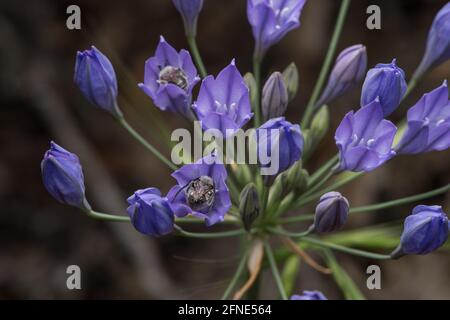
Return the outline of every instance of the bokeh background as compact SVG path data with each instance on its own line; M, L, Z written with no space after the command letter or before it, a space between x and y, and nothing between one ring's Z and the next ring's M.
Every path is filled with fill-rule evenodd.
M168 170L123 131L111 117L89 105L72 82L75 53L93 44L110 57L118 74L121 106L126 116L139 132L169 155L160 132L187 125L178 117L160 112L137 87L143 76L144 61L152 55L161 33L176 48L187 47L180 17L169 0L97 1L1 1L0 9L0 299L178 298L209 299L220 297L232 275L238 260L238 240L194 240L170 236L155 240L138 234L130 225L93 221L74 208L61 205L50 197L41 183L40 161L51 139L80 156L85 171L88 199L97 210L120 214L124 212L127 197L140 187L156 186L166 192L174 182ZM361 42L368 47L369 66L390 62L395 56L407 75L411 75L422 57L427 33L435 14L448 1L418 0L374 1L357 0L352 2L338 50ZM320 69L333 28L340 0L310 0L301 16L302 25L269 51L264 67L265 72L281 70L294 60L300 73L300 94L289 106L287 117L293 122L299 120ZM446 250L423 257L408 257L399 261L382 263L382 290L367 291L365 269L373 261L337 254L339 260L368 299L450 299L450 254ZM400 157L342 189L353 205L363 205L422 192L448 183L450 175L450 155L449 151L406 157ZM246 19L246 0L207 0L199 22L198 43L209 72L216 73L234 58L243 73L250 70L253 44L250 28ZM333 133L344 113L359 106L360 87L332 104L332 128L311 162L312 168L334 153ZM295 291L319 289L332 299L343 298L342 294L329 276L321 275L302 263ZM432 71L391 118L399 121L407 107L450 75L450 67L449 62ZM349 228L405 218L413 204L349 219ZM382 30L369 31L366 27L366 7L377 3L382 9ZM78 264L82 270L82 290L69 291L66 287L66 266ZM71 31L66 28L66 7L71 4L80 5L82 13L82 29ZM260 289L262 298L276 298L276 288L266 275ZM445 211L450 212L449 194L423 202L443 205Z

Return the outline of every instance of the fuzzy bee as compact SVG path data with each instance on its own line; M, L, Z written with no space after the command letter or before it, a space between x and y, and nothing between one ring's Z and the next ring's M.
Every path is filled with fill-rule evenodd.
M171 83L176 85L182 89L184 90L187 88L188 84L188 80L186 74L179 68L178 68L171 66L166 66L161 71L160 70L158 83L163 84Z
M214 182L212 178L208 176L202 176L191 181L186 185L180 189L175 197L175 199L179 192L185 191L186 200L189 207L195 211L208 211L214 203L215 199L215 189Z

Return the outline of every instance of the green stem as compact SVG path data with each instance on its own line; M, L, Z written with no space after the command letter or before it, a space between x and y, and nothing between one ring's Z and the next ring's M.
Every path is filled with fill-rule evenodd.
M335 173L333 169L331 169L320 181L313 185L311 187L305 194L305 198L306 197L312 194L316 191L330 179L334 174Z
M358 172L360 173L350 173L352 174L345 173L349 175L348 176L342 179L337 181L326 188L315 193L305 198L299 199L292 207L292 209L298 208L303 206L318 198L325 193L335 190L344 185L357 178L363 174L364 173Z
M124 117L117 118L117 119L120 124L139 142L148 150L152 153L160 160L167 165L170 169L175 170L179 169L178 168L155 148L154 146L147 141L136 131L132 128L130 124L126 121Z
M406 99L411 93L415 88L419 82L420 81L420 77L416 78L411 78L408 84L407 90L405 94L402 99L402 101Z
M196 38L193 36L187 36L187 41L189 46L191 50L192 55L197 66L199 70L200 74L202 78L205 78L207 75L206 69L203 63L198 47L196 42Z
M287 224L300 222L309 221L313 220L315 215L313 214L301 214L297 216L296 216L279 219L278 222L280 224Z
M130 222L130 218L128 216L114 215L96 211L92 210L83 210L89 217L94 219L112 222ZM176 223L199 224L204 224L204 221L202 219L185 217L183 218L175 218ZM235 218L227 215L222 223L229 224L238 224L241 222Z
M180 236L184 236L194 238L204 238L202 239L208 238L212 239L213 238L219 238L232 237L244 234L245 230L241 229L228 231L211 233L199 233L189 232L184 230L180 227L177 224L173 227L178 231Z
M302 120L302 128L304 129L308 128L315 109L315 104L317 100L325 82L328 73L332 63L332 61L336 51L338 42L342 31L348 9L351 1L349 0L342 0L340 9L330 44L321 70L317 81L313 90L313 92L307 105L306 110L304 116Z
M306 236L312 233L313 231L314 230L310 227L308 230L301 232L292 232L278 228L271 228L273 227L266 229L270 232L277 235L284 236L292 238L301 238Z
M450 190L450 184L445 185L445 186L423 193L411 196L389 201L379 203L370 205L351 208L349 211L352 214L378 210L402 205L433 197L444 193ZM297 216L280 219L279 218L278 223L282 224L286 224L307 221L314 220L314 214L303 214Z
M391 255L386 255L355 249L342 246L332 243L309 237L303 237L302 240L303 241L322 247L331 249L354 255L372 259L383 260L387 260L391 259Z
M330 170L337 164L339 159L339 155L337 154L336 154L326 163L321 167L314 172L309 179L309 181L308 181L310 185L314 185L326 172Z
M239 205L239 199L240 193L238 188L235 183L230 176L227 180L227 185L231 194L232 202L237 205Z
M378 210L398 206L409 203L414 202L432 197L437 195L442 194L450 190L450 184L445 185L445 186L423 193L407 197L389 201L371 205L357 207L350 209L350 213L357 213Z
M130 218L127 216L112 215L95 211L91 209L92 210L85 210L85 213L90 217L99 220L114 222L130 222Z
M283 300L287 300L288 299L285 291L281 277L279 273L273 253L271 248L270 245L266 239L264 243L265 250L268 261L273 275L278 288L281 296Z
M268 206L269 191L269 187L263 184L262 189L262 194L260 198L260 201L262 201L262 206L261 206L263 214L264 215L268 214L266 211L266 210Z
M256 89L255 100L255 105L253 106L254 110L255 117L254 118L254 127L257 128L260 126L261 122L261 102L260 104L261 98L261 63L262 59L256 55L254 55L253 60L253 70L256 86L255 91Z
M248 250L246 250L240 261L238 266L232 279L221 298L221 300L226 300L229 296L232 290L233 290L241 276L244 270L245 265L248 257Z

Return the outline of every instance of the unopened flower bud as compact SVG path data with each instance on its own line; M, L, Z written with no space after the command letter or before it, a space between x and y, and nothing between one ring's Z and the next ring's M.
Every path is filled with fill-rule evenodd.
M321 196L319 203L316 208L315 213L314 221L312 227L315 232L323 233L330 232L338 230L343 227L346 221L349 211L349 201L338 192L329 192Z
M85 97L94 105L118 117L123 116L117 104L117 99L118 91L116 75L112 65L108 58L92 45L91 50L87 50L77 53L76 60L74 78L74 83L78 86Z
M197 22L199 14L202 9L204 0L173 0L173 3L181 15L183 19L185 30L186 35L190 37L195 37L197 28Z
M85 198L85 192L84 179L81 165L77 156L61 147L55 143L51 141L51 148L45 153L44 158L41 163L42 176L44 185L50 194L57 200L62 203L85 209L91 209Z
M248 88L250 93L250 97L251 105L254 106L256 105L256 101L258 92L257 87L256 81L252 73L249 72L244 75L244 81Z
M428 35L425 53L419 66L415 73L413 78L417 79L428 70L446 61L450 58L450 1L438 12L433 22Z
M406 92L407 88L404 71L397 66L395 58L390 64L378 64L373 68L368 71L362 88L361 99L361 106L364 106L374 101L378 98L383 110L383 116L386 117L390 115L399 105Z
M262 106L261 104L263 118L265 122L270 119L282 116L285 112L287 108L288 102L288 92L282 74L278 72L274 72L269 78L266 82L263 88L262 93Z
M301 194L306 190L308 183L308 179L309 175L307 170L303 169L302 165L302 161L297 161L294 165L281 175L284 179L283 180L284 185L283 189L285 194L287 190L288 191L293 191L297 195Z
M427 254L435 250L444 244L448 238L449 234L449 221L441 206L431 206L419 205L414 208L411 215L406 218L404 224L404 228L399 245L390 256L395 259L408 254L418 254L420 255Z
M305 144L304 159L306 159L312 154L314 150L326 134L329 128L330 124L330 115L328 106L323 105L320 109L314 116L307 134L305 138Z
M167 198L161 196L160 191L156 188L149 188L145 189L139 190L127 199L130 206L127 209L132 224L138 231L146 235L158 237L172 232L174 227L174 214L168 202Z
M367 58L366 47L359 44L350 47L341 52L337 58L334 66L330 74L327 85L316 105L318 107L328 103L355 87L363 78L367 68Z
M256 187L253 183L248 183L241 192L239 199L240 204L239 205L240 214L243 222L244 227L247 231L250 230L253 223L258 217L260 212L260 205L258 193Z
M292 62L282 73L284 81L285 82L288 94L288 100L291 101L294 99L297 94L299 86L299 77L298 70L295 64L295 63Z
M291 167L296 162L301 158L303 151L303 137L299 124L294 125L288 121L286 121L284 117L280 117L269 120L257 129L257 144L258 160L261 170L261 174L265 176L275 176Z

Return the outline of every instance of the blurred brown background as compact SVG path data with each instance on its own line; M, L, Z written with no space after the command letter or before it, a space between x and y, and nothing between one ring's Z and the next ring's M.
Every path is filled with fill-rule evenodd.
M176 48L186 47L181 19L169 0L101 1L3 1L0 5L0 96L0 299L93 298L218 298L231 278L237 261L237 240L193 240L169 236L156 240L141 236L130 225L105 223L91 220L75 209L59 204L50 197L41 183L40 161L51 139L80 156L85 171L88 199L97 210L121 214L126 204L125 199L137 189L157 185L164 193L174 183L169 171L132 139L106 114L89 106L72 82L75 53L93 44L111 58L118 75L122 109L131 122L142 134L168 154L159 136L162 123L170 129L187 125L175 116L159 112L135 85L143 79L144 60L153 55L160 33ZM435 14L448 1L416 0L376 1L354 0L352 4L338 50L360 42L367 46L370 67L379 62L388 63L395 57L407 75L411 75L422 56L427 32ZM302 25L269 51L265 64L265 72L283 69L293 60L300 70L300 93L289 107L287 117L292 121L298 121L317 77L330 38L340 1L328 0L309 0L302 14ZM450 299L450 255L441 252L424 257L409 257L399 261L382 263L382 290L370 291L365 288L367 261L338 254L343 264L369 299ZM363 205L418 193L449 183L450 151L409 157L398 157L385 166L346 187L343 191L353 205ZM209 72L214 74L235 58L242 73L250 71L253 43L250 28L246 19L246 0L206 0L199 22L198 43ZM359 88L332 104L333 126L312 163L319 164L335 152L332 133L345 113L359 105ZM343 297L328 276L319 275L302 264L297 290L320 289L331 299ZM402 118L406 106L410 106L421 94L439 85L450 73L449 62L430 73L392 119ZM351 219L351 227L402 218L412 209L410 205ZM377 3L382 9L382 30L370 31L365 27L366 7ZM66 287L66 266L78 264L82 270L82 290L69 291ZM80 5L82 13L82 29L71 31L66 28L66 7L71 4ZM275 285L268 279L261 288L263 298L276 298ZM446 212L450 211L449 195L423 202L443 205Z

